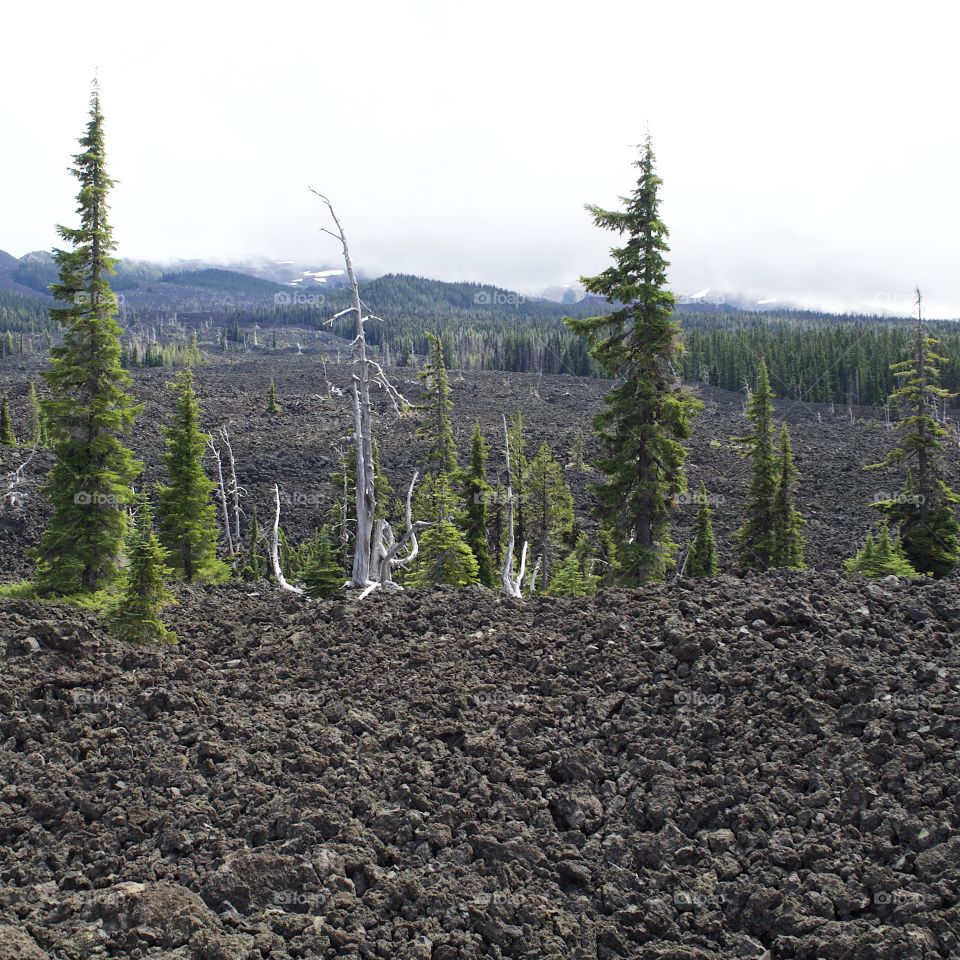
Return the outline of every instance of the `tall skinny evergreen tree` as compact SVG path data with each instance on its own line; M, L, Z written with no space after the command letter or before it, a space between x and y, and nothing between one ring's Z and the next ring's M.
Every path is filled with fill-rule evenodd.
M943 439L948 433L936 417L938 403L955 395L940 386L940 366L946 359L933 351L939 341L927 335L924 324L921 295L917 289L917 316L912 357L890 367L900 384L889 400L903 409L905 415L896 426L903 434L900 442L881 463L870 465L869 470L904 464L909 468L906 485L902 496L874 504L899 528L902 549L912 565L919 572L942 578L960 564L960 528L954 511L960 497L943 479Z
M573 499L569 488L564 481L562 466L555 460L548 444L543 443L529 465L526 494L527 500L526 514L527 530L532 539L531 548L539 557L541 565L539 589L546 591L550 584L555 562L561 555L573 532L574 522Z
M490 553L488 526L488 502L493 491L486 479L487 448L479 420L476 421L471 443L471 459L470 468L465 481L465 491L467 504L464 531L466 541L477 561L479 583L491 588L495 586L495 574Z
M716 542L712 524L712 514L705 485L701 482L697 497L698 508L694 528L694 536L687 559L686 574L693 579L714 575L718 568Z
M427 457L429 469L436 473L445 473L452 481L458 472L458 460L451 419L452 401L442 342L435 334L427 334L430 350L428 362L418 375L427 393L427 399L419 407L425 414L425 423L418 433L431 442Z
M777 490L774 506L773 531L774 547L770 565L774 567L800 568L804 566L804 555L805 543L801 531L806 522L795 508L793 501L793 485L796 475L788 427L783 423L781 430L779 456L779 474Z
M179 394L172 424L166 431L166 448L164 460L168 475L168 483L157 488L160 518L160 539L169 554L173 569L189 583L197 577L207 577L225 572L217 565L216 555L219 532L216 509L213 499L215 484L205 473L202 461L208 437L200 429L200 405L193 388L193 372L188 368L181 372L176 381Z
M43 407L56 460L44 490L53 512L35 555L37 589L42 593L92 593L108 585L117 575L127 524L126 509L133 499L131 485L142 468L123 441L139 411L129 393L130 380L120 364L120 328L116 320L117 302L107 278L114 273L114 243L108 219L108 195L113 182L106 173L103 121L96 84L91 99L90 118L72 171L79 181L79 228L58 227L58 233L73 249L53 251L60 273L59 282L51 286L51 294L62 306L50 310L65 330L62 345L52 348L50 369L43 374L52 395Z
M669 533L671 495L684 492L686 452L682 442L691 436L692 419L700 403L682 388L675 366L681 352L679 323L673 317L674 297L667 289L667 229L659 217L659 191L662 181L656 174L652 142L648 135L635 165L641 173L633 195L623 198L624 209L612 212L588 205L596 225L627 237L625 244L611 248L614 264L596 276L581 280L589 293L605 297L618 307L609 314L591 318L565 320L573 331L587 339L591 355L616 385L605 397L606 408L593 421L604 453L596 465L606 478L597 488L600 518L616 542L620 580L628 584L663 578L676 550Z
M8 394L5 392L0 400L0 446L12 447L16 446L16 438L13 429L10 411Z
M744 453L751 461L752 473L746 508L747 518L736 537L736 553L741 564L745 569L766 570L771 566L775 553L775 522L778 485L778 466L774 443L773 397L765 362L761 359L757 373L757 383L748 403L747 416L753 424L753 431L749 436L736 438L747 446Z

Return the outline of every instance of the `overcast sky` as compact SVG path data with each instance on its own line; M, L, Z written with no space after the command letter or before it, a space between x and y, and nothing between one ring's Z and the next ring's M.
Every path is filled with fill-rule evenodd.
M119 181L111 203L120 256L143 258L271 258L337 264L335 243L318 232L325 211L306 191L308 183L333 197L360 266L368 272L412 272L441 279L481 281L530 292L604 269L612 236L594 228L582 204L612 205L636 182L632 161L649 122L664 183L662 213L671 233L671 284L686 295L708 288L840 308L856 304L907 310L917 283L934 313L960 316L956 22L944 2L716 3L666 2L422 2L128 3L99 2L94 6L39 1L4 6L0 167L0 248L16 255L55 244L54 223L72 222L76 184L66 170L85 122L91 76L99 69L111 174Z

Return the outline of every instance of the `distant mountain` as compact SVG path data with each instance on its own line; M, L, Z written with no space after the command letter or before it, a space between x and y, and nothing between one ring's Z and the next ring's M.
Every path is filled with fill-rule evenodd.
M238 272L222 269L210 268L197 270L165 273L160 276L160 283L205 290L211 290L238 295L273 295L288 288L284 285L268 280Z

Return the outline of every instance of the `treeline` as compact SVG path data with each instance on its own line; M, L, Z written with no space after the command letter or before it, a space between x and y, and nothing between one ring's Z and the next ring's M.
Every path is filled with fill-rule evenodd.
M750 317L742 315L693 315L684 316L684 351L680 359L680 371L684 381L704 383L732 391L743 391L745 384L752 383L759 357L765 360L774 387L779 397L810 402L882 406L896 387L896 377L890 367L910 352L916 331L911 323L870 318L844 318L809 315L798 317ZM929 331L939 339L938 351L945 359L941 384L952 393L960 390L960 330L950 322L928 323Z
M49 316L49 302L32 297L10 292L0 291L0 357L36 351L46 351L55 337L59 335L58 324Z

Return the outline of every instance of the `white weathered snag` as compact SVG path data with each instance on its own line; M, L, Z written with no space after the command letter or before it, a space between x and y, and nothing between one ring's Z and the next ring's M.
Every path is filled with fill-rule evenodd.
M30 453L24 462L13 471L0 479L0 483L5 484L0 490L0 514L16 507L18 501L27 495L16 489L24 481L23 473L32 460L37 450L37 444L35 443Z
M503 418L507 481L508 531L508 538L502 571L502 591L508 596L521 598L528 548L528 543L524 542L521 553L520 565L517 576L513 577L513 567L515 544L514 521L514 507L511 480L510 453L509 436L505 414Z
M355 336L352 342L353 364L351 379L351 397L354 427L353 432L356 466L356 523L352 574L347 586L361 591L361 598L379 588L399 588L392 580L392 571L410 562L412 556L398 557L399 551L409 542L416 549L416 525L411 523L409 512L409 499L417 478L411 483L408 501L407 529L399 542L395 541L392 530L386 520L375 521L377 503L376 499L370 388L376 386L384 390L396 412L406 409L410 405L390 382L381 366L367 356L365 325L366 319L379 319L370 314L365 314L346 236L329 199L312 188L307 188L325 203L335 225L335 230L322 229L340 243L353 300L353 304L329 320L352 313L355 318Z
M270 541L270 557L274 576L279 586L283 589L293 593L302 594L304 590L290 584L284 577L279 559L279 538L280 506L280 497L278 484L274 484L275 504L275 509Z

